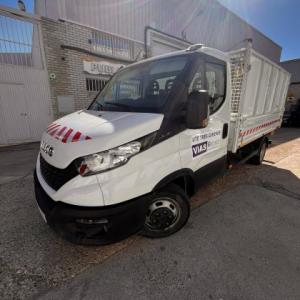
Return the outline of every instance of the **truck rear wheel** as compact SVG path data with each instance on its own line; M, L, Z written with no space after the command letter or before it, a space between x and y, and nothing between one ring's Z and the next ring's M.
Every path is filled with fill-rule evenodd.
M260 144L258 152L258 154L251 158L250 163L255 164L253 165L258 165L262 164L267 149L268 143L268 142L267 138L264 138Z
M154 238L166 237L176 232L182 228L186 223L189 217L190 211L190 206L188 197L184 191L178 186L174 184L168 185L162 190L156 192L151 196L144 226L141 232L142 235L147 237Z

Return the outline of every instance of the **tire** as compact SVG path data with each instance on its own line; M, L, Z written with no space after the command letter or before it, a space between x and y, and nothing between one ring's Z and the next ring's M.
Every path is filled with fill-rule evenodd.
M267 149L268 143L268 141L265 137L260 144L258 154L251 158L249 162L252 164L257 165L261 165L264 159L265 154Z
M189 199L185 192L178 186L174 184L169 184L163 189L154 193L151 197L149 203L148 209L144 226L141 232L141 235L152 238L158 238L170 236L182 228L186 223L189 217L190 213L190 208Z

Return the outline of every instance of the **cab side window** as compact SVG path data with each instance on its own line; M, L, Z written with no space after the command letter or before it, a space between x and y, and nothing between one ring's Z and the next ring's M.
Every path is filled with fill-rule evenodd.
M188 94L191 94L189 93L197 91L200 92L201 90L205 90L205 86L203 69L203 65L201 64L194 76L192 80L188 90Z
M206 70L205 74L207 85L207 90L210 98L210 102L209 106L210 110L210 114L212 114L218 110L223 103L225 99L226 87L226 66L221 64L213 63L206 63Z

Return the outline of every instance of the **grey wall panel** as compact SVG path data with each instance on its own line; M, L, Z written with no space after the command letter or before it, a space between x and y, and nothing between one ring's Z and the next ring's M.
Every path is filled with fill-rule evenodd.
M286 69L286 70L292 74L291 81L292 82L300 82L300 59L294 59L296 60L285 61L281 63L281 66Z
M273 60L279 62L281 53L281 47L259 32L244 21L221 5L215 0L170 0L166 1L158 0L141 0L137 1L117 0L35 0L40 3L45 2L46 11L40 11L46 16L52 18L58 18L67 19L102 30L121 35L139 41L143 41L144 37L144 30L145 26L151 26L167 33L178 37L182 37L182 31L184 31L188 40L195 43L199 42L225 51L239 48L244 46L243 40L247 38L252 38L254 49Z

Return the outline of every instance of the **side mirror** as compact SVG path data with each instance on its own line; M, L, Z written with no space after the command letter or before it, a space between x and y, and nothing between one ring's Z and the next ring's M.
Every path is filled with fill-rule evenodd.
M207 126L209 114L209 97L207 92L192 91L189 95L188 98L187 109L187 113L186 120L187 128L192 129L197 129L204 128Z

